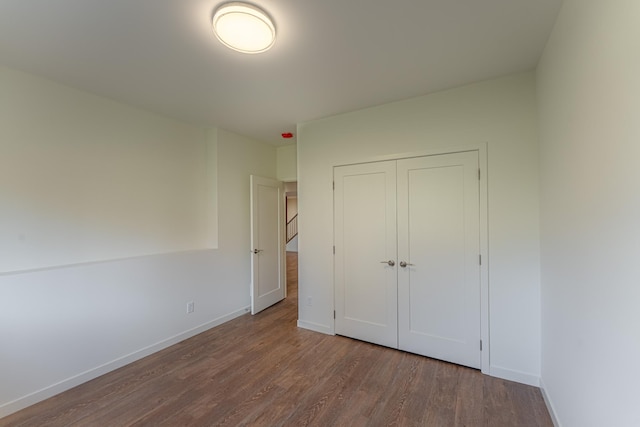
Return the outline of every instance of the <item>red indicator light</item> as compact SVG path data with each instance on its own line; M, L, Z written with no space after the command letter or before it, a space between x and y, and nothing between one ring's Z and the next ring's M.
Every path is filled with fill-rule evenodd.
M282 138L288 139L293 137L293 134L289 132L286 132L281 134Z

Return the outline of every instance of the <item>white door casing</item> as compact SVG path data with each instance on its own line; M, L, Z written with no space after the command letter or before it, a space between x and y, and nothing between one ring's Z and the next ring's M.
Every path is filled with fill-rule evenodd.
M335 189L335 333L477 368L481 366L480 338L481 334L480 291L480 203L478 173L478 151L464 152L336 167L334 171ZM386 260L395 262L393 266L380 263ZM414 264L402 267L400 263ZM396 316L394 330L393 312Z
M284 188L282 183L275 180L251 175L250 180L251 190L250 194L251 214L251 313L255 314L285 298L285 263L284 206Z

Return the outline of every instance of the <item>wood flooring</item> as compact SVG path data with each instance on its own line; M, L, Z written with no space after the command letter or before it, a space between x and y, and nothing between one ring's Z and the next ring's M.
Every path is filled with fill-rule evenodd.
M0 420L1 426L324 426L552 426L539 389L482 375L479 371L338 336L329 336L297 328L297 276L290 275L288 298L254 317L248 314ZM289 254L289 267L297 274L295 254Z

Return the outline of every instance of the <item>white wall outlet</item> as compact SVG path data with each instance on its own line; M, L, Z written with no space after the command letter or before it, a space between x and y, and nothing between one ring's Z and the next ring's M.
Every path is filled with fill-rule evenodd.
M194 302L192 301L191 301L187 303L187 313L193 313L195 308L194 306Z
M313 297L309 296L308 298L307 296L307 306L312 306L313 304Z

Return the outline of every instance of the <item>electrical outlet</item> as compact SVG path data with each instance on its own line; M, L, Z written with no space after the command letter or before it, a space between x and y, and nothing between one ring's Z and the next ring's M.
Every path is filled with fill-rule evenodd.
M193 313L195 308L194 306L194 302L192 301L191 301L187 303L187 312L188 314Z
M310 296L308 297L307 298L307 306L312 306L313 302L313 298Z

